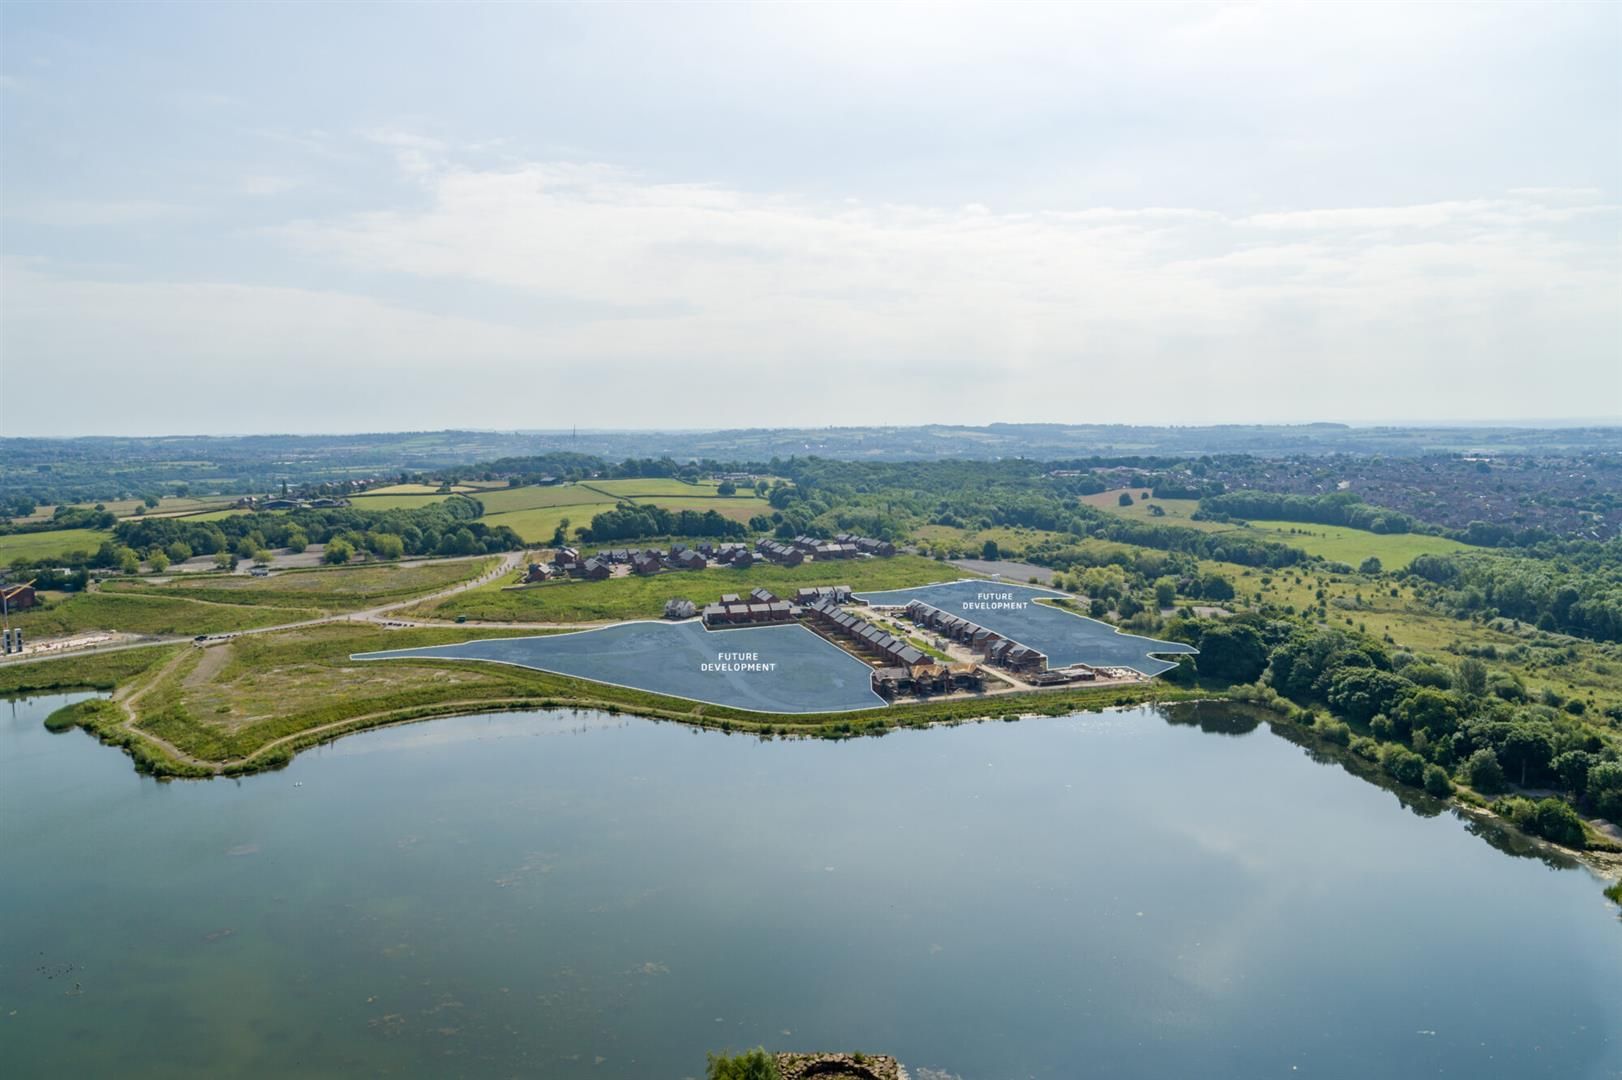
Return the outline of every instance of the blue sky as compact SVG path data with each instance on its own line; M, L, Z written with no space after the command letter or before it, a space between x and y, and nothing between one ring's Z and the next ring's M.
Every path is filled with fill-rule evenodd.
M1616 416L1622 408L1622 5L356 5L8 4L0 12L0 431L33 434L961 422L1401 421ZM31 390L41 378L76 388L71 410L43 404Z

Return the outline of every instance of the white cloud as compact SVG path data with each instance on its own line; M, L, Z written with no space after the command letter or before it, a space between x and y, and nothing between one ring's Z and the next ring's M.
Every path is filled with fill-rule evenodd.
M128 225L187 216L195 213L194 208L178 204L152 200L91 200L45 199L7 206L2 214L5 218L31 224L57 227L84 228Z

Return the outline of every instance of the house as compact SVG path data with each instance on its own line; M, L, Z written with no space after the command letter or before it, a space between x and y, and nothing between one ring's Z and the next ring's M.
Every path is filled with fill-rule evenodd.
M736 553L730 564L735 568L746 569L750 567L756 560L756 556L751 552L746 549Z
M666 602L664 610L664 617L671 619L685 619L693 617L697 612L697 607L692 601L684 599L672 599Z
M531 562L528 566L522 582L527 584L546 580L551 576L551 572L545 565Z
M631 562L632 571L638 575L647 576L659 573L663 568L663 562L655 552L642 552L634 556Z
M779 598L768 590L762 587L756 587L750 591L751 601L769 604L778 602Z
M580 553L577 549L565 546L557 549L553 559L553 564L561 569L566 570L578 567L583 562Z
M762 539L757 545L757 549L762 557L778 565L789 567L801 565L806 555L801 549L793 545L771 540Z
M842 532L835 537L837 543L854 547L859 553L882 557L890 557L896 554L895 545L891 542Z
M587 559L581 564L576 572L579 577L589 580L602 580L611 576L612 570L608 563L594 557Z
M703 570L708 566L707 561L702 554L693 550L685 550L678 552L673 552L669 561L672 568L690 570Z
M726 622L726 607L721 604L711 604L705 606L702 611L702 618L706 627L720 624Z
M0 586L0 600L6 611L16 611L31 608L38 602L32 582L8 586Z
M723 594L720 598L720 604L729 606L741 603L741 597L737 594L729 594Z

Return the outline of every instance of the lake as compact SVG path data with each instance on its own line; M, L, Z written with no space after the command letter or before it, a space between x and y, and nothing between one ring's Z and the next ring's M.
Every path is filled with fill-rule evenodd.
M1309 756L1233 705L1179 709L1177 724L1148 709L912 731L846 742L761 740L584 711L454 718L361 734L303 754L285 771L233 781L161 784L135 775L126 757L77 732L51 736L40 724L62 697L0 703L0 1076L509 1076L645 1078L698 1076L708 1048L855 1049L896 1053L918 1079L1121 1077L1616 1077L1622 1074L1622 926L1590 874L1498 852L1450 814L1424 817L1381 789Z

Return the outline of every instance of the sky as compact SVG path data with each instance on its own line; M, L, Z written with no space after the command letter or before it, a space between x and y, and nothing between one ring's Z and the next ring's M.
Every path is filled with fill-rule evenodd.
M697 428L995 422L1143 423L1484 421L1622 417L1622 4L611 4L30 4L0 3L0 435L376 431L418 429Z

